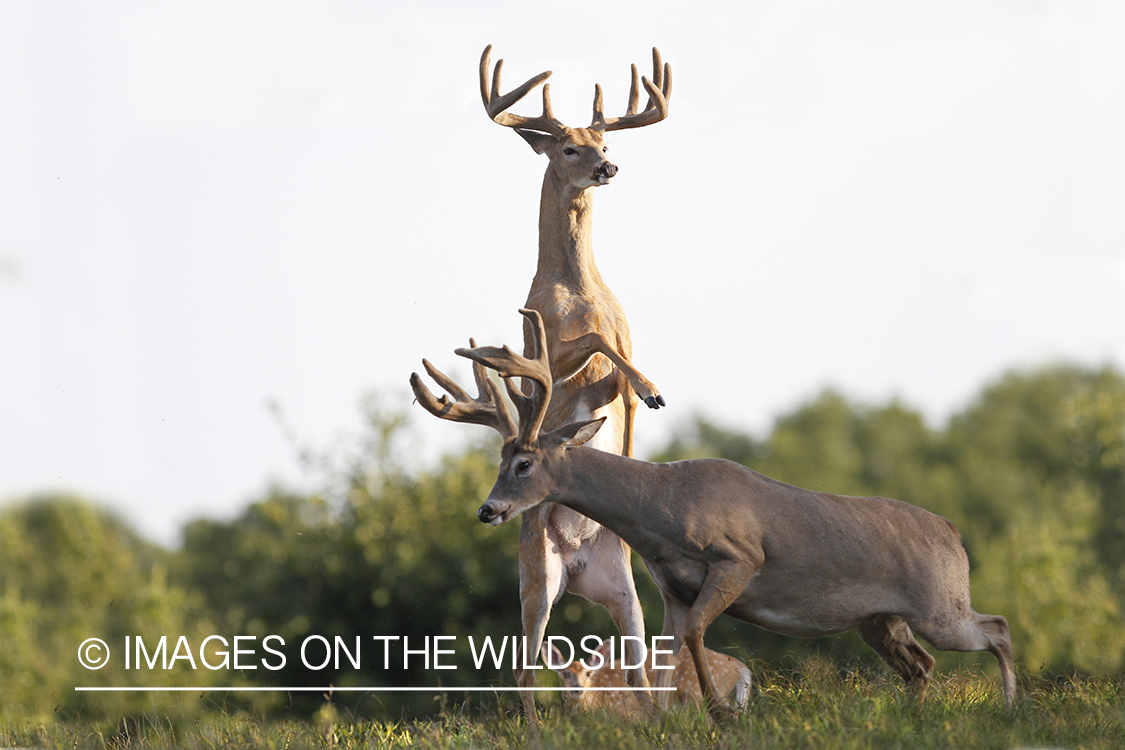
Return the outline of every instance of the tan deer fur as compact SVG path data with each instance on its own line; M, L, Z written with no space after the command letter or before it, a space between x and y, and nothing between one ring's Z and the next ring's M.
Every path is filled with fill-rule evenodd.
M541 191L538 263L525 306L540 311L547 330L555 388L543 422L550 429L582 418L606 417L607 428L590 446L624 455L632 455L634 417L639 398L653 409L665 404L658 388L632 365L631 339L624 309L604 281L594 261L592 243L593 188L608 184L619 169L606 158L605 132L651 124L665 118L671 89L671 68L662 64L655 48L653 81L641 79L650 99L644 110L637 112L639 90L636 65L632 67L632 84L626 115L615 118L603 115L601 87L595 87L594 115L589 128L570 128L553 117L547 83L543 87L543 114L537 117L518 116L506 111L551 74L542 72L507 94L500 94L502 60L498 61L489 80L490 45L480 59L481 96L488 116L497 123L513 129L548 160ZM642 614L631 573L628 549L617 536L568 508L548 505L524 518L519 536L520 593L524 640L532 651L517 663L535 665L550 613L565 589L604 606L622 635L645 636ZM535 685L535 670L516 668L517 685L526 688ZM535 723L534 694L527 690L520 695L529 720ZM644 679L641 669L630 676L638 686ZM532 334L525 328L525 354Z
M575 692L566 694L567 703L573 710L586 711L602 710L631 718L647 718L647 707L638 700L636 691L620 690L602 690L602 688L624 688L628 687L619 659L610 663L610 643L606 640L595 650L603 656L602 666L591 669L585 665L594 661L593 657L574 660L564 667L565 659L559 650L551 643L550 664L565 687L573 688ZM747 705L752 674L746 664L734 657L709 649L704 649L718 693L739 710ZM675 688L666 705L688 705L701 703L703 697L693 660L685 645L676 659L671 662L669 686ZM657 682L661 670L654 670L650 667L647 672L650 682ZM599 688L599 690L581 690L584 688Z
M493 426L506 436L497 481L478 513L479 520L496 526L547 501L564 505L612 529L641 556L664 597L665 613L663 635L672 637L670 649L678 654L682 642L690 649L710 710L717 716L726 712L703 652L703 636L709 624L722 613L788 636L814 637L854 630L902 678L913 693L923 697L935 662L913 637L916 632L940 650L992 652L999 661L1004 699L1009 706L1017 696L1009 629L1003 616L977 614L970 605L968 560L956 528L944 518L898 500L841 496L787 485L724 459L697 459L659 465L583 447L605 422L602 418L578 422L541 434L538 425L552 386L539 314L520 310L533 325L535 358L520 357L505 346L456 350L474 361L479 382L485 365L500 373L520 408L520 430L495 404L499 391L492 385L479 403L493 402ZM531 395L520 394L509 384L514 376L532 379L537 387ZM416 394L422 384L415 374Z

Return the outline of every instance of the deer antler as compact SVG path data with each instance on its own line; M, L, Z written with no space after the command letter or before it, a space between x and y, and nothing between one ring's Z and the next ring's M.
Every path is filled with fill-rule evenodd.
M653 81L643 76L641 81L649 96L648 104L641 113L636 112L639 101L638 71L635 64L631 66L631 83L628 107L624 116L613 118L605 118L602 108L602 91L600 85L595 85L594 113L590 128L605 131L610 131L647 126L665 119L668 114L668 101L670 97L672 85L671 66L667 63L661 64L661 57L658 49L653 47Z
M472 398L450 378L436 368L428 361L423 358L423 366L431 377L454 398L452 402L446 394L437 399L417 373L411 373L410 384L418 402L430 413L440 418L458 422L486 425L495 428L505 440L517 434L516 427L495 383L491 379L482 365L474 362L473 371L478 393L477 398ZM469 339L470 347L476 347L475 340Z
M546 336L542 318L536 310L520 309L520 313L525 316L531 325L534 357L530 359L518 355L506 345L502 347L477 347L468 349L460 348L455 350L456 354L472 359L476 363L492 368L504 379L507 391L516 406L519 417L519 438L526 443L535 442L551 396L553 380L551 374L548 354L545 343ZM530 395L525 395L510 382L513 377L527 378L536 385Z
M552 71L546 71L535 76L507 94L500 95L501 73L503 60L498 60L492 75L491 88L489 82L490 53L493 46L487 45L480 60L479 74L481 94L486 111L490 118L502 126L539 131L560 137L566 132L566 126L553 115L549 95L549 84L543 85L543 112L541 116L533 118L511 114L506 110L529 93L532 89L552 75Z

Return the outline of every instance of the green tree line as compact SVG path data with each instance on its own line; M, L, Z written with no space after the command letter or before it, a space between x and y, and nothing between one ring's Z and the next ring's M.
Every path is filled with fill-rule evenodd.
M256 712L312 712L325 703L324 695L295 693L75 693L74 685L449 686L512 684L510 668L475 668L465 642L519 634L517 523L491 529L472 515L494 482L499 450L488 438L425 469L407 468L412 437L404 411L370 409L364 446L350 455L327 455L320 489L307 493L274 487L232 520L199 519L184 527L182 547L172 551L148 543L111 515L78 498L42 497L0 509L0 707L6 716L120 715L132 711L252 710ZM653 460L723 456L785 482L845 494L894 496L946 516L959 527L972 563L974 608L1008 617L1018 662L1033 672L1118 674L1125 666L1125 378L1117 370L1061 366L1008 374L985 387L976 399L937 430L901 402L862 405L830 390L778 418L767 436L757 437L698 415ZM281 638L294 645L311 633L372 646L371 636L409 637L416 646L427 636L452 636L460 646L445 660L458 668L438 673L366 657L358 670L347 662L311 672L291 654L284 667L229 670L190 669L185 659L172 669L124 669L119 658L103 670L87 671L73 658L80 642L93 635L115 645L138 633L151 643L167 634L169 653L181 634L195 647L209 635ZM708 646L785 665L817 651L844 664L875 661L857 638L788 639L721 617L708 632ZM328 698L355 715L433 712L439 707L430 693L337 693ZM547 633L578 639L585 634L615 634L603 611L572 595L563 596ZM661 599L639 560L633 560L649 633L660 632ZM975 656L943 656L943 667L961 660L977 665Z

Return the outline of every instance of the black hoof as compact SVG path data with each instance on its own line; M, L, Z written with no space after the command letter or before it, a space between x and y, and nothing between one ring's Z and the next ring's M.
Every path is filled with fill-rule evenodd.
M647 406L652 409L657 409L666 405L665 401L662 395L658 395L654 397L650 396L644 399Z

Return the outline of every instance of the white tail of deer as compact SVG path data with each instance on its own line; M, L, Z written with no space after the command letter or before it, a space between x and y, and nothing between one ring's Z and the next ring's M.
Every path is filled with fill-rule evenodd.
M911 505L886 498L857 498L807 490L778 482L735 463L715 458L652 464L583 447L604 423L602 419L578 422L539 434L552 385L541 322L537 312L522 309L534 332L535 358L523 358L504 346L456 350L473 361L478 380L489 380L481 365L497 370L520 410L518 431L490 380L479 405L491 411L490 423L505 436L498 479L477 517L495 526L549 501L567 506L611 529L640 554L663 595L665 610L663 635L672 636L670 647L676 654L684 642L694 658L698 678L713 715L725 713L703 647L703 636L711 621L724 612L749 623L792 636L814 637L854 630L921 698L930 678L935 660L915 641L915 631L939 650L992 652L999 661L1004 699L1009 706L1017 696L1009 629L1003 616L977 614L970 605L968 560L957 531L946 519ZM510 385L512 377L529 378L536 385L529 396ZM420 400L438 403L415 374L411 379Z
M550 354L549 366L556 384L551 402L541 420L549 428L594 416L606 416L610 422L590 447L631 456L634 418L639 399L654 409L666 403L656 387L632 363L631 339L624 309L605 283L594 262L592 242L593 188L611 183L619 168L606 157L605 132L647 126L666 118L671 90L671 69L653 48L653 79L639 79L635 64L626 114L614 118L603 113L601 87L595 86L593 118L588 128L569 128L553 115L548 84L542 88L542 114L524 117L508 111L552 73L539 73L506 94L501 94L502 59L492 69L489 45L479 61L480 94L488 117L498 124L512 129L548 160L541 193L537 268L525 306L543 314ZM518 663L535 664L552 607L566 589L605 607L621 634L644 638L643 620L632 577L628 550L617 536L567 508L550 506L525 516L519 538L520 592L524 639L533 652ZM521 688L534 685L535 671L518 668L515 676ZM532 723L536 721L533 692L521 693L525 712ZM525 326L525 355L530 356L531 332ZM644 110L638 110L641 87L649 97ZM630 673L635 684L643 684L642 670ZM456 413L433 413L456 421Z
M603 710L632 718L643 718L647 716L647 710L638 699L635 691L619 690L607 690L603 688L624 688L628 686L623 671L618 662L609 662L610 650L608 640L596 649L603 657L602 667L590 669L579 658L560 668L566 662L561 652L551 644L550 663L565 687L575 689L565 697L571 708L582 711ZM748 703L751 674L746 664L735 658L707 648L705 654L719 694L739 711ZM676 688L667 704L671 705L687 705L702 702L703 696L692 657L685 645L673 663L669 686ZM651 670L648 674L650 681L656 682L657 675L661 670ZM582 690L585 688L599 688L599 690Z

